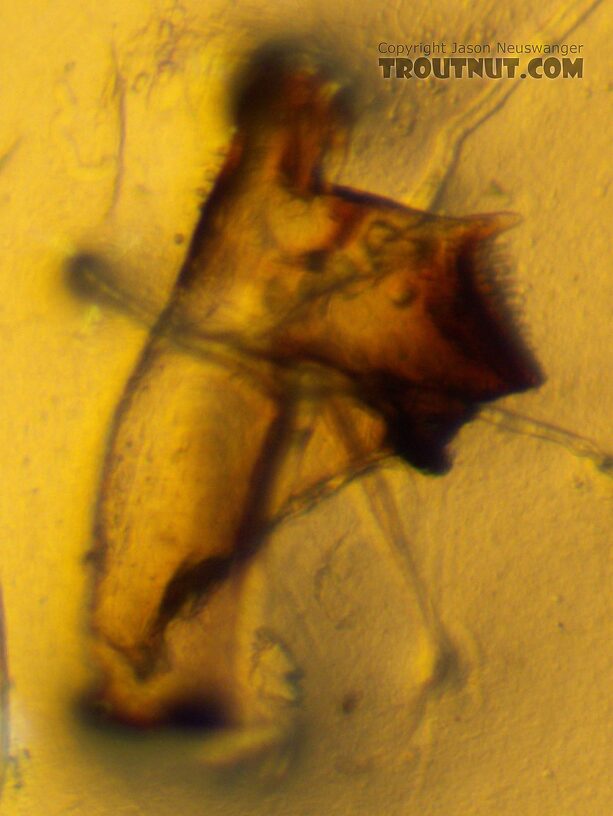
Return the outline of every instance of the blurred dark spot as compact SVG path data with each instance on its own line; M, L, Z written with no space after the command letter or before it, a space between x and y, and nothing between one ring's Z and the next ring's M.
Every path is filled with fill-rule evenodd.
M198 697L178 699L168 704L163 712L154 719L127 715L116 710L111 703L107 701L101 687L94 687L76 699L73 710L78 719L87 726L97 728L101 726L118 731L150 732L169 727L185 731L198 730L209 731L227 727L231 720L227 707L219 701Z
M228 725L228 716L222 705L209 700L197 700L183 700L170 707L164 724L182 730L212 730L221 728Z
M601 461L598 465L598 469L602 472L608 475L613 472L613 456L607 454Z
M101 283L109 274L109 265L101 256L88 252L83 252L68 258L64 270L65 282L72 294L83 300L100 299L101 295Z
M460 689L466 684L468 677L469 667L461 657L455 646L444 636L438 647L437 658L427 685L431 688L446 689Z
M347 692L343 698L341 704L341 710L343 714L348 715L352 714L357 709L361 702L363 696L361 692Z
M346 79L346 71L338 62L330 60L330 54L318 49L315 43L293 38L282 38L265 43L255 52L235 79L234 92L231 98L231 117L241 127L262 116L266 117L271 123L281 115L277 102L283 99L288 79L301 72L316 74L321 82L335 81L341 88L335 96L334 113L339 122L350 124L355 118L355 102L354 93Z
M315 250L306 254L304 258L304 262L309 271L319 273L324 271L327 255L327 250Z

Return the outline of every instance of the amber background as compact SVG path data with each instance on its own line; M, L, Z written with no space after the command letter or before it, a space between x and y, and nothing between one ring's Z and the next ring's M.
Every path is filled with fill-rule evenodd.
M455 440L455 469L438 480L390 466L385 474L398 496L418 574L460 655L450 682L423 693L420 678L428 658L406 594L376 544L380 533L365 511L359 484L279 530L261 565L268 578L256 603L265 624L289 645L304 674L303 725L296 758L282 780L254 768L219 776L198 764L198 735L148 738L95 729L77 717L72 703L88 681L85 629L87 574L83 562L108 421L147 332L126 316L76 299L64 284L67 260L84 247L95 247L128 283L154 303L161 303L179 265L201 195L209 188L231 131L225 112L228 83L242 57L269 35L312 37L324 53L334 54L358 89L359 119L351 149L330 169L339 181L411 203L411 194L449 120L480 93L479 82L384 83L375 65L379 40L526 41L547 23L590 4L472 3L279 2L195 3L29 1L4 9L0 58L1 341L2 345L0 575L4 595L11 688L10 750L2 799L2 814L253 814L305 816L322 813L374 814L592 816L613 810L609 724L611 715L611 480L560 445L474 422ZM610 13L597 3L567 41L585 44L583 80L527 82L467 137L439 209L455 214L511 208L526 217L506 242L516 263L515 286L529 338L549 379L542 390L507 400L507 408L574 430L612 451L612 389L606 379L611 348L610 137ZM339 705L349 692L360 702L350 715Z

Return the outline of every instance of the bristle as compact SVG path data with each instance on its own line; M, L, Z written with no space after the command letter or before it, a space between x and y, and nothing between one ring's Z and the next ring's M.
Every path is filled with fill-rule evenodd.
M514 260L508 249L508 245L492 237L476 244L473 254L473 268L475 279L480 290L485 296L490 307L500 315L511 322L515 330L529 341L529 332L525 320L525 296L517 281Z

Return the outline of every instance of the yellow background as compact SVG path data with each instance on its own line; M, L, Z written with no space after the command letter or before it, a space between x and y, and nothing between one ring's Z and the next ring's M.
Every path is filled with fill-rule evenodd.
M269 579L265 621L290 647L304 673L303 729L296 758L280 781L252 769L221 776L197 763L197 735L146 738L97 729L78 718L73 701L87 684L86 631L87 571L83 561L108 421L147 332L126 316L76 299L65 284L66 263L74 253L90 247L101 253L128 287L159 307L176 273L203 194L211 185L230 133L225 107L227 86L240 60L265 38L289 33L313 39L324 53L333 54L358 88L359 116L351 148L330 170L340 182L411 203L417 179L430 172L439 138L484 89L477 80L442 83L384 82L376 65L378 41L529 41L548 25L558 34L588 11L566 41L585 44L583 80L527 81L466 138L439 208L454 215L509 209L526 218L507 240L527 334L548 378L541 390L507 400L506 408L569 429L613 451L613 392L607 379L611 344L610 23L604 4L452 2L317 2L90 2L28 0L3 9L0 56L1 421L0 579L4 595L10 680L10 748L1 805L7 816L78 814L246 814L310 816L317 814L592 816L613 812L611 768L611 482L590 463L555 443L474 421L455 442L455 469L443 479L428 478L391 464L385 472L404 512L408 546L439 618L456 646L458 660L448 679L425 694L416 684L425 656L393 568L370 543L369 521L360 516L360 487L354 486L278 531L262 562ZM339 703L348 695L360 703L348 714ZM325 564L328 583L313 584Z

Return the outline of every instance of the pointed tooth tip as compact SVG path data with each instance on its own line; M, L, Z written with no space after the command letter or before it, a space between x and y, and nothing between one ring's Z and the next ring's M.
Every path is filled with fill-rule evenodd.
M524 217L521 214L513 212L502 212L494 215L493 217L496 228L496 232L500 232L508 230L520 224L524 221Z
M518 213L503 211L472 216L467 219L469 228L472 227L471 231L475 231L481 233L483 237L488 237L508 230L520 224L524 219L522 215Z
M452 228L452 234L462 242L466 241L470 242L483 240L494 237L513 228L523 222L523 216L513 212L498 212L468 216L456 220L456 224Z

